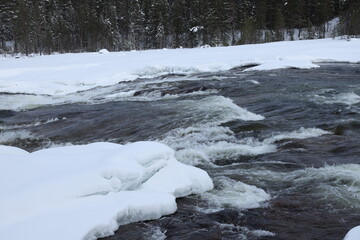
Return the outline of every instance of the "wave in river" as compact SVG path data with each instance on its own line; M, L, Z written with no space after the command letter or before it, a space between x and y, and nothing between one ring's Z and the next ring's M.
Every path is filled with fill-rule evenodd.
M218 90L214 89L209 89L202 87L197 87L183 90L175 88L171 89L170 83L158 81L160 82L154 82L147 85L142 82L125 85L125 83L107 87L99 87L85 91L77 92L65 95L57 95L53 96L49 95L21 94L23 93L13 94L0 94L0 110L11 110L16 111L33 109L45 106L71 104L100 104L117 101L127 101L134 102L132 101L148 102L175 99L180 97L203 96L210 95L218 93Z
M182 101L181 104L186 106L186 110L192 113L198 120L196 124L186 128L178 128L168 132L161 141L166 144L177 150L177 158L181 161L189 164L196 165L203 163L211 164L219 160L235 160L242 156L254 156L267 153L275 152L277 148L275 142L279 140L292 138L301 139L316 137L331 133L321 129L315 128L302 128L298 130L273 134L270 136L264 136L263 140L251 137L249 138L238 139L230 128L221 126L220 124L234 120L251 121L262 121L264 117L249 111L234 104L231 99L220 96L210 96L198 101Z
M217 161L236 160L242 156L254 156L278 151L277 150L276 141L287 139L303 139L315 137L331 133L321 129L315 128L303 128L294 131L275 134L262 140L255 138L251 138L237 139L234 134L229 128L215 125L205 125L207 124L195 127L191 127L184 129L177 129L169 133L162 141L177 150L177 158L181 161L195 165L202 164L211 164Z
M270 199L270 195L263 190L255 186L246 184L242 182L233 180L229 178L221 176L213 179L215 186L215 190L201 194L202 198L206 199L210 205L210 208L218 210L222 208L234 208L244 209L253 208L257 208L262 206L264 202Z
M353 92L339 93L332 89L326 89L317 94L314 95L316 103L317 102L327 104L335 104L354 105L360 103L360 96Z
M341 165L326 166L318 168L308 168L287 172L272 171L264 168L255 166L251 168L238 168L235 170L226 170L226 175L236 174L240 176L246 176L246 179L257 186L261 187L265 187L266 182L275 182L278 188L282 189L283 194L292 194L298 192L302 192L310 197L318 199L326 204L331 204L334 206L338 206L341 208L360 208L360 164L343 164Z

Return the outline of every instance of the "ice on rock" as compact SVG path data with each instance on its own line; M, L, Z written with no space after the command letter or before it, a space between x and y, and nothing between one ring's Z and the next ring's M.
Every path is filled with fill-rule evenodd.
M175 198L195 193L200 193L213 189L212 181L206 172L200 169L180 163L174 158L174 151L165 145L155 142L138 142L126 145L121 145L110 143L96 143L85 145L53 148L30 153L14 147L0 146L0 189L2 193L0 199L0 234L2 239L69 239L94 239L110 235L121 225L132 222L154 219L176 211L176 205Z

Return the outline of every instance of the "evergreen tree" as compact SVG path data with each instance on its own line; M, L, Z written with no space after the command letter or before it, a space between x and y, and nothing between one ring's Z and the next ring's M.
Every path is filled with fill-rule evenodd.
M189 27L187 24L186 18L186 4L185 0L174 0L172 7L172 12L171 16L172 22L172 26L174 37L174 46L177 47L181 46L185 46L187 41L186 34Z
M16 4L14 0L4 0L0 2L0 53L4 51L5 55L8 50L6 45L6 41L7 42L14 40L14 28L13 21L15 14L16 8Z
M23 52L27 55L29 54L32 43L32 36L31 36L33 24L32 23L29 9L31 9L31 3L26 0L19 0L18 4L17 5L14 17L14 31L15 47L15 51Z
M189 3L189 30L188 28L189 34L189 40L190 46L199 46L205 43L206 36L205 21L206 23L205 15L206 11L207 13L206 6L206 1L202 0L194 0Z
M230 38L229 36L230 41L226 41L227 39L226 40L225 38L226 43L230 42L232 46L236 44L236 33L238 25L238 21L237 14L238 8L237 1L235 0L225 0L223 1L224 15L223 24L225 32L226 33L230 33Z
M274 28L275 32L275 41L282 41L284 40L284 36L285 22L280 6L278 6L275 10Z
M340 29L340 34L349 36L352 35L359 35L360 33L360 2L356 0L342 0L340 4L340 24L341 22Z
M360 2L356 0L187 0L1 0L0 5L0 52L6 52L10 41L15 43L15 51L27 54L38 53L93 51L105 48L112 50L124 50L171 47L196 47L204 44L217 45L224 45L242 43L256 43L266 41L278 41L284 39L284 30L297 28L299 33L298 37L303 36L310 38L324 37L327 30L326 22L335 17L340 16L339 34L354 35L360 34ZM306 34L301 33L301 29L307 29Z

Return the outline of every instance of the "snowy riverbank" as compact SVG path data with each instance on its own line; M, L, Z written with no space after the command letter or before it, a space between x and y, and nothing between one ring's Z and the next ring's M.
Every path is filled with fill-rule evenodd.
M0 58L0 92L54 95L64 95L101 86L107 86L126 81L131 81L139 78L152 77L172 73L186 74L200 72L227 70L235 67L253 65L259 65L246 70L266 70L282 68L313 68L318 67L317 62L350 62L355 63L360 62L360 39L352 39L351 41L326 39L321 40L312 40L288 42L279 42L263 44L213 48L179 49L171 49L123 52L116 52L103 54L95 53L67 54L15 59L16 58Z

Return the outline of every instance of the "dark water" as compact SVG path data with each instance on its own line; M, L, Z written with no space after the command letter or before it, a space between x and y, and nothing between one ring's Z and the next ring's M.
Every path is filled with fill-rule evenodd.
M165 239L206 239L342 239L349 229L360 224L360 64L323 64L321 68L309 70L292 69L263 72L244 73L241 68L219 73L203 74L191 76L168 76L158 79L144 79L113 87L91 90L101 92L89 101L53 106L45 106L25 111L0 111L0 143L17 146L31 151L60 144L80 144L98 141L107 141L122 143L145 140L161 141L177 150L177 158L181 161L206 169L214 181L216 187L212 192L199 196L190 196L178 200L178 211L174 214L157 220L121 226L117 233L108 239ZM131 90L135 91L132 97L108 99L106 95Z

